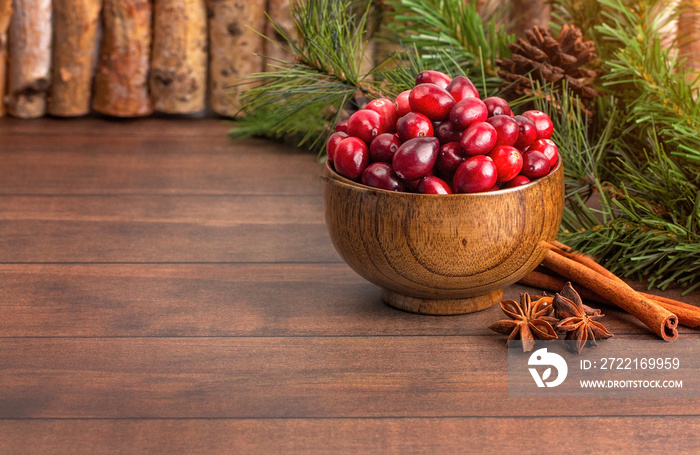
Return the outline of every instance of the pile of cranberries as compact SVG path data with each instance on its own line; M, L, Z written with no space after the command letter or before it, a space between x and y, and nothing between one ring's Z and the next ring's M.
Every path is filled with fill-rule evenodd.
M550 140L553 130L552 121L546 113L532 110L514 116L507 101L498 97L491 97L481 100L477 89L467 77L458 76L453 79L439 71L426 70L417 76L414 88L398 95L395 102L385 98L374 99L344 122L339 123L327 141L327 156L329 162L340 175L372 187L396 191L407 191L430 194L472 193L491 191L523 185L546 175L555 167L559 157L557 145Z

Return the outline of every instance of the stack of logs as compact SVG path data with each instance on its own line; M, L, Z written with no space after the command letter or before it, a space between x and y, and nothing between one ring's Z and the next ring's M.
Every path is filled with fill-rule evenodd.
M47 114L63 117L83 116L92 110L115 117L136 117L158 112L173 114L193 114L210 110L225 116L235 116L240 106L236 88L246 76L265 70L265 60L254 53L287 58L258 34L275 35L265 11L279 24L293 32L288 0L0 0L0 116L7 114L20 118L35 118Z

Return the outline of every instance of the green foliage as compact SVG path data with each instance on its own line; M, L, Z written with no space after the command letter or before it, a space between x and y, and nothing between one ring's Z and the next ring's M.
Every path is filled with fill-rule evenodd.
M565 167L567 200L559 239L571 246L599 258L609 269L618 274L648 280L650 285L664 288L670 285L687 286L687 292L700 285L700 194L697 185L687 179L684 171L665 150L651 128L641 161L634 150L616 147L620 144L614 135L621 113L614 110L610 112L604 127L598 128L582 114L572 94L552 92L545 88L546 95L558 102L549 104L539 99L537 107L549 113L554 123L554 140L558 145Z
M394 41L414 46L424 66L433 69L442 70L451 74L467 73L474 83L485 93L493 93L503 81L497 76L495 60L511 54L506 44L512 42L514 37L506 33L503 25L497 25L497 17L483 18L477 11L475 2L466 2L462 0L386 0L386 4L392 12L386 27Z
M700 165L700 107L696 101L699 94L698 86L688 82L686 71L673 52L661 46L660 29L675 16L656 1L641 2L636 8L629 8L620 0L602 0L604 23L596 27L597 32L606 40L616 44L618 49L606 64L607 69L603 85L610 91L614 91L618 99L618 104L623 105L626 111L621 127L630 131L624 137L638 140L641 146L647 139L648 131L652 125L670 154L681 157L696 166Z
M379 94L377 87L361 70L366 45L365 30L369 16L369 8L364 8L360 15L353 13L352 2L332 0L308 0L293 8L293 17L296 28L303 38L297 42L275 23L276 30L284 39L288 48L296 57L295 61L287 62L268 60L272 62L275 71L252 75L251 81L254 85L246 90L242 99L243 106L240 119L230 135L235 138L259 135L276 138L290 137L300 146L320 150L336 116L357 91L375 96Z

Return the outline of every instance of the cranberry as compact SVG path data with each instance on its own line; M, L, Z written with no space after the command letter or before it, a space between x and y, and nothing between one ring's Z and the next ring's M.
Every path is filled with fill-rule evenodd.
M402 92L397 96L395 106L397 113L397 118L401 118L407 114L411 111L409 100L409 97L411 90L407 90Z
M515 148L511 146L502 145L500 146L496 146L487 156L491 158L496 166L498 175L497 182L506 182L511 180L519 174L523 165L523 160L519 151Z
M550 169L554 167L557 163L559 157L558 148L555 142L549 139L538 139L531 145L528 151L532 151L534 150L542 152L549 160L550 164Z
M451 122L447 121L441 123L436 127L434 129L434 134L439 140L441 144L445 144L451 142L460 142L462 132L456 129Z
M469 126L463 133L460 142L463 149L470 155L486 154L495 146L497 139L497 134L496 130L491 124L484 122L478 122Z
M378 162L369 165L364 171L362 175L361 182L366 185L377 188L393 191L403 191L405 187L404 185L388 163Z
M439 71L431 70L426 70L419 73L416 78L415 83L416 86L420 84L427 83L436 85L444 89L450 83L452 79L447 75Z
M459 142L452 142L442 145L439 152L435 167L442 177L452 177L458 166L467 158L467 154L464 151Z
M421 113L433 121L441 121L445 120L449 117L451 109L456 104L453 98L445 89L433 84L425 83L416 86L410 93L409 98L410 107L413 112Z
M427 194L453 194L448 184L443 180L435 176L426 176L419 180L418 184L416 189L418 193Z
M497 115L512 115L512 112L508 103L505 99L498 97L489 97L482 100L486 105L488 109L488 113L489 117Z
M523 175L518 175L511 180L507 182L504 184L504 188L511 188L519 186L525 185L531 182L531 180L527 177Z
M399 119L397 123L397 132L400 140L403 142L413 138L425 136L433 136L434 131L433 126L429 119L421 113L410 112Z
M339 174L349 179L354 180L358 180L369 163L369 152L366 144L358 138L354 137L349 137L342 140L338 145L335 152L334 161L334 167Z
M454 105L449 115L450 122L458 129L463 130L473 123L486 121L488 115L488 111L484 102L477 98L466 98Z
M542 152L535 150L529 150L523 154L523 167L521 173L531 180L534 180L547 175L550 169L550 163L548 158Z
M413 180L421 178L430 173L436 161L440 146L437 138L431 137L417 137L409 140L402 144L394 155L392 163L395 171L399 177L405 180Z
M375 138L371 143L369 149L369 153L370 161L375 162L383 162L392 163L393 156L400 146L401 142L395 134L387 133L382 133Z
M384 98L378 98L371 101L367 104L366 109L372 110L378 113L384 122L386 132L393 133L396 131L396 123L398 119L396 107L394 103L388 99Z
M530 119L534 123L537 134L537 139L548 139L552 136L553 132L553 124L551 119L546 113L536 110L531 110L523 113L522 115Z
M495 128L498 136L497 138L496 145L506 145L510 146L514 145L518 138L519 132L517 122L512 117L505 115L496 115L485 120Z
M447 85L446 90L452 95L456 102L460 101L467 98L478 98L480 97L477 89L470 79L464 76L457 76Z
M497 185L495 185L490 189L487 191L490 192L499 191L500 189L501 188Z
M336 124L335 129L335 131L339 132L343 132L347 134L347 127L348 123L347 119Z
M523 150L532 144L536 140L537 134L535 128L534 122L528 118L522 115L516 115L513 119L515 120L518 126L518 138L513 146L519 149Z
M327 141L326 146L327 160L332 164L334 160L335 152L339 143L345 138L349 137L345 132L336 131L330 135Z
M386 126L377 112L366 109L362 109L352 114L348 121L348 135L359 138L368 144L379 134L386 132L385 128Z
M472 193L490 191L497 181L497 169L492 159L487 156L482 155L478 155L470 158L463 162L458 168L455 173L453 181L453 185L455 193Z

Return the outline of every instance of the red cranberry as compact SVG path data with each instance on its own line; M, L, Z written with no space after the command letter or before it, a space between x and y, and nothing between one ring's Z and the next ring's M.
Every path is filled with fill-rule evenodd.
M554 167L557 163L559 157L558 148L556 144L552 140L548 139L538 139L531 145L528 151L532 151L534 150L542 152L549 160L550 164L550 169Z
M529 150L523 154L523 167L521 173L532 181L547 175L550 169L550 164L549 160L542 152L535 150Z
M490 192L499 191L500 189L501 188L497 185L495 185L489 190L487 191Z
M334 161L335 170L341 175L349 179L354 180L358 180L369 163L369 152L366 144L358 138L354 137L349 137L342 140L338 145L335 152Z
M397 123L397 132L400 140L403 142L413 138L427 136L433 136L434 131L433 126L429 119L421 113L410 112L399 119Z
M506 145L513 146L517 140L519 132L517 123L512 117L505 115L496 115L485 120L495 128L498 136L497 138L496 145Z
M339 132L343 132L347 134L347 127L348 123L347 119L336 124L335 129L335 131Z
M457 168L468 156L461 146L459 142L451 142L443 145L440 149L436 162L435 167L441 176L446 177L452 177Z
M516 115L513 119L515 120L518 126L518 138L513 146L519 149L523 150L532 144L536 139L537 135L534 123L528 118L522 115Z
M472 193L489 191L497 182L497 169L491 158L483 155L477 155L468 159L458 167L455 173L453 181L453 185L455 193Z
M370 145L369 150L370 162L384 162L391 163L393 159L393 156L400 146L401 142L395 134L387 133L382 133L375 138Z
M411 90L407 90L402 92L397 96L395 106L397 113L397 118L401 118L407 114L411 111L409 100L409 97Z
M333 164L336 149L338 145L343 139L349 137L345 132L336 131L330 135L328 139L326 144L326 148L327 158L330 163Z
M392 166L398 176L404 180L413 180L421 178L430 173L436 161L440 146L437 138L431 137L417 137L409 140L402 144L393 157Z
M410 93L409 100L411 111L421 113L433 121L442 121L447 119L450 115L450 111L455 104L455 102L451 95L444 89L434 84L425 83L416 86Z
M552 136L553 132L553 124L551 119L546 113L539 111L535 110L531 110L523 113L522 115L530 119L534 123L537 134L537 139L548 139Z
M416 86L420 84L427 83L433 84L445 89L452 79L447 75L439 71L431 70L426 70L419 73L416 78L415 83Z
M460 143L463 149L470 155L486 154L495 146L497 139L497 134L496 130L491 124L484 122L478 122L471 125L463 132Z
M525 185L531 182L531 180L527 177L523 175L519 175L517 176L511 180L505 183L504 188L511 188L519 186Z
M368 144L378 135L385 132L385 128L386 126L377 112L366 109L362 109L352 114L348 121L348 135L359 138Z
M451 142L460 142L462 132L454 127L451 122L447 121L439 124L434 130L434 134L439 140L441 144L445 144Z
M426 176L419 180L418 184L416 189L418 193L427 194L453 194L449 186L446 182L439 178L435 176Z
M519 151L515 148L511 146L502 145L500 146L496 146L487 156L491 158L496 166L498 175L497 182L506 182L511 180L519 174L523 165L523 160Z
M512 112L508 103L505 99L498 97L489 97L482 100L486 105L488 109L488 113L489 117L497 115L512 115Z
M395 104L387 98L378 98L371 101L367 104L366 109L372 110L378 113L382 119L385 126L385 131L393 134L396 130L396 123L398 119Z
M362 175L361 182L366 185L377 188L393 191L403 191L405 187L403 183L396 174L388 163L379 162L370 164L364 171Z
M457 76L447 85L446 90L452 95L456 102L460 101L467 98L478 98L480 97L477 89L470 79L464 76Z
M480 99L471 97L464 99L454 105L449 115L450 122L459 130L464 130L470 125L477 122L482 122L486 120L488 116L488 111L485 104Z

